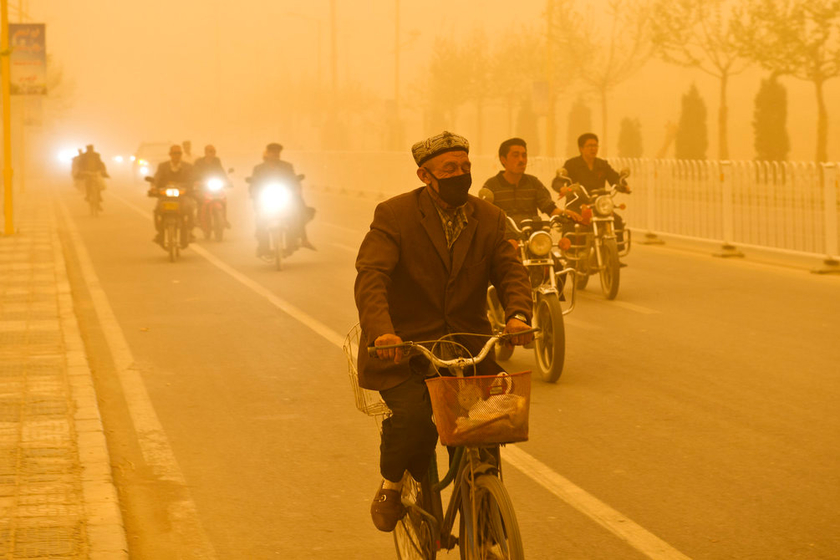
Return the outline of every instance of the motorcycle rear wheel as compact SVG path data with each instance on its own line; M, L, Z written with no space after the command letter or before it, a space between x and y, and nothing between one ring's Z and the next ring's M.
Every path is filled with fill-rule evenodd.
M604 239L601 248L601 254L603 267L600 271L600 277L602 290L607 300L611 300L616 298L619 288L620 280L620 267L617 244L615 239Z
M558 297L552 293L539 297L534 314L534 326L541 329L540 336L534 341L534 348L538 371L542 380L549 383L555 383L560 377L563 370L565 358L565 329L562 308Z

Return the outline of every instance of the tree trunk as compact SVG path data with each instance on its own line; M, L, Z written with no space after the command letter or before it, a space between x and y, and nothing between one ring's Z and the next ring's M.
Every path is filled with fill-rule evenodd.
M507 100L508 118L508 137L512 137L515 136L514 127L514 100L513 96L508 96Z
M719 156L720 160L729 160L728 133L728 114L727 97L728 75L725 71L720 78L720 100L718 116L718 134Z
M825 162L828 158L827 149L828 127L828 117L823 94L823 80L818 80L814 82L816 89L817 104L818 112L817 135L816 162Z
M607 101L607 95L608 93L606 88L602 88L600 91L601 97L602 125L602 136L599 143L600 147L601 156L605 158L607 157L609 152L608 145L608 124Z
M476 148L475 153L478 155L482 154L482 147L483 125L483 100L478 100L476 103Z

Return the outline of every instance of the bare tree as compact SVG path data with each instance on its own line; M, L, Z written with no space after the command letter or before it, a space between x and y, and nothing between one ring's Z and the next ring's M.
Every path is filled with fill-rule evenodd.
M729 159L728 134L728 115L727 92L730 77L739 73L749 66L750 61L743 57L734 33L731 10L727 8L727 0L658 0L654 6L652 21L652 40L657 54L666 61L682 66L696 68L718 79L719 84L718 133L718 155L721 160Z
M508 117L508 135L514 135L514 115L522 100L530 96L534 81L542 76L543 70L541 63L542 55L545 44L541 34L531 28L523 27L519 31L505 34L495 46L490 63L489 79L494 85L492 89L505 105Z
M738 17L733 23L734 34L743 53L771 72L781 75L789 75L814 84L818 111L816 161L827 161L828 117L823 90L825 82L840 75L840 0L748 0L746 6L738 10Z
M563 10L555 10L552 38L573 64L577 75L589 88L598 94L601 106L602 124L601 144L605 155L608 151L608 99L613 90L632 76L647 62L653 52L650 34L650 6L643 0L609 0L605 18L598 18L598 22L608 22L596 24L590 10L585 16L567 4Z

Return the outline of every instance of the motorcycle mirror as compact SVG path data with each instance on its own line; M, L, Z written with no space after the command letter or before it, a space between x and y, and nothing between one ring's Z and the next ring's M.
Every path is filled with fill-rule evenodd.
M558 169L557 174L558 177L565 179L570 180L570 178L567 171L564 166L563 168Z
M626 178L630 176L631 172L629 168L623 168L620 172L620 176L624 178Z
M234 172L234 168L229 168L227 172L229 174L235 173Z
M245 182L249 184L252 183L252 177L246 177L245 180Z
M305 179L306 175L304 174L298 174L297 177L298 181Z
M143 179L147 182L152 183L154 182L154 177L150 176L147 176Z
M494 203L494 192L489 189L484 187L479 190L478 197L490 203Z

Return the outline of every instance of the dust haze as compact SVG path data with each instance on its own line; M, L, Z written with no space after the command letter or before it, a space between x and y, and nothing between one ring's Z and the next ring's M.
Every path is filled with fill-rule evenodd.
M638 119L644 157L674 156L666 140L668 124L679 122L682 97L695 83L707 109L708 159L718 159L719 80L701 69L670 64L653 52L608 93L608 122L604 130L600 94L588 83L568 70L567 52L558 48L548 64L545 57L547 1L466 0L461 2L392 0L291 2L192 0L133 3L94 0L78 3L31 0L25 7L29 21L45 21L52 83L39 126L31 134L36 149L52 152L93 142L106 155L130 153L140 142L192 140L195 146L215 142L221 153L258 154L267 141L278 141L293 150L407 151L411 143L445 127L469 137L477 154L493 154L501 141L513 135L526 136L535 155L570 157L567 133L571 104L581 99L591 111L591 126L597 134L606 132L605 155L616 155L622 119ZM762 80L772 73L758 64L749 64L728 82L728 126L729 158L756 159L752 126L755 98ZM789 160L813 160L818 117L813 83L782 74L778 80L787 90L787 127L790 138ZM594 44L607 45L610 2L599 0L592 2L554 2L554 19L560 24L571 7L585 18ZM828 121L827 157L837 159L840 148L840 79L824 82ZM549 153L548 127L540 99L549 74L555 99L554 153ZM476 70L463 67L472 61L488 70L462 93L459 76ZM450 58L452 77L430 71L436 59L455 49L462 55ZM527 105L535 112L534 125L523 124L522 111ZM445 91L449 79L453 94L442 99L434 91Z

